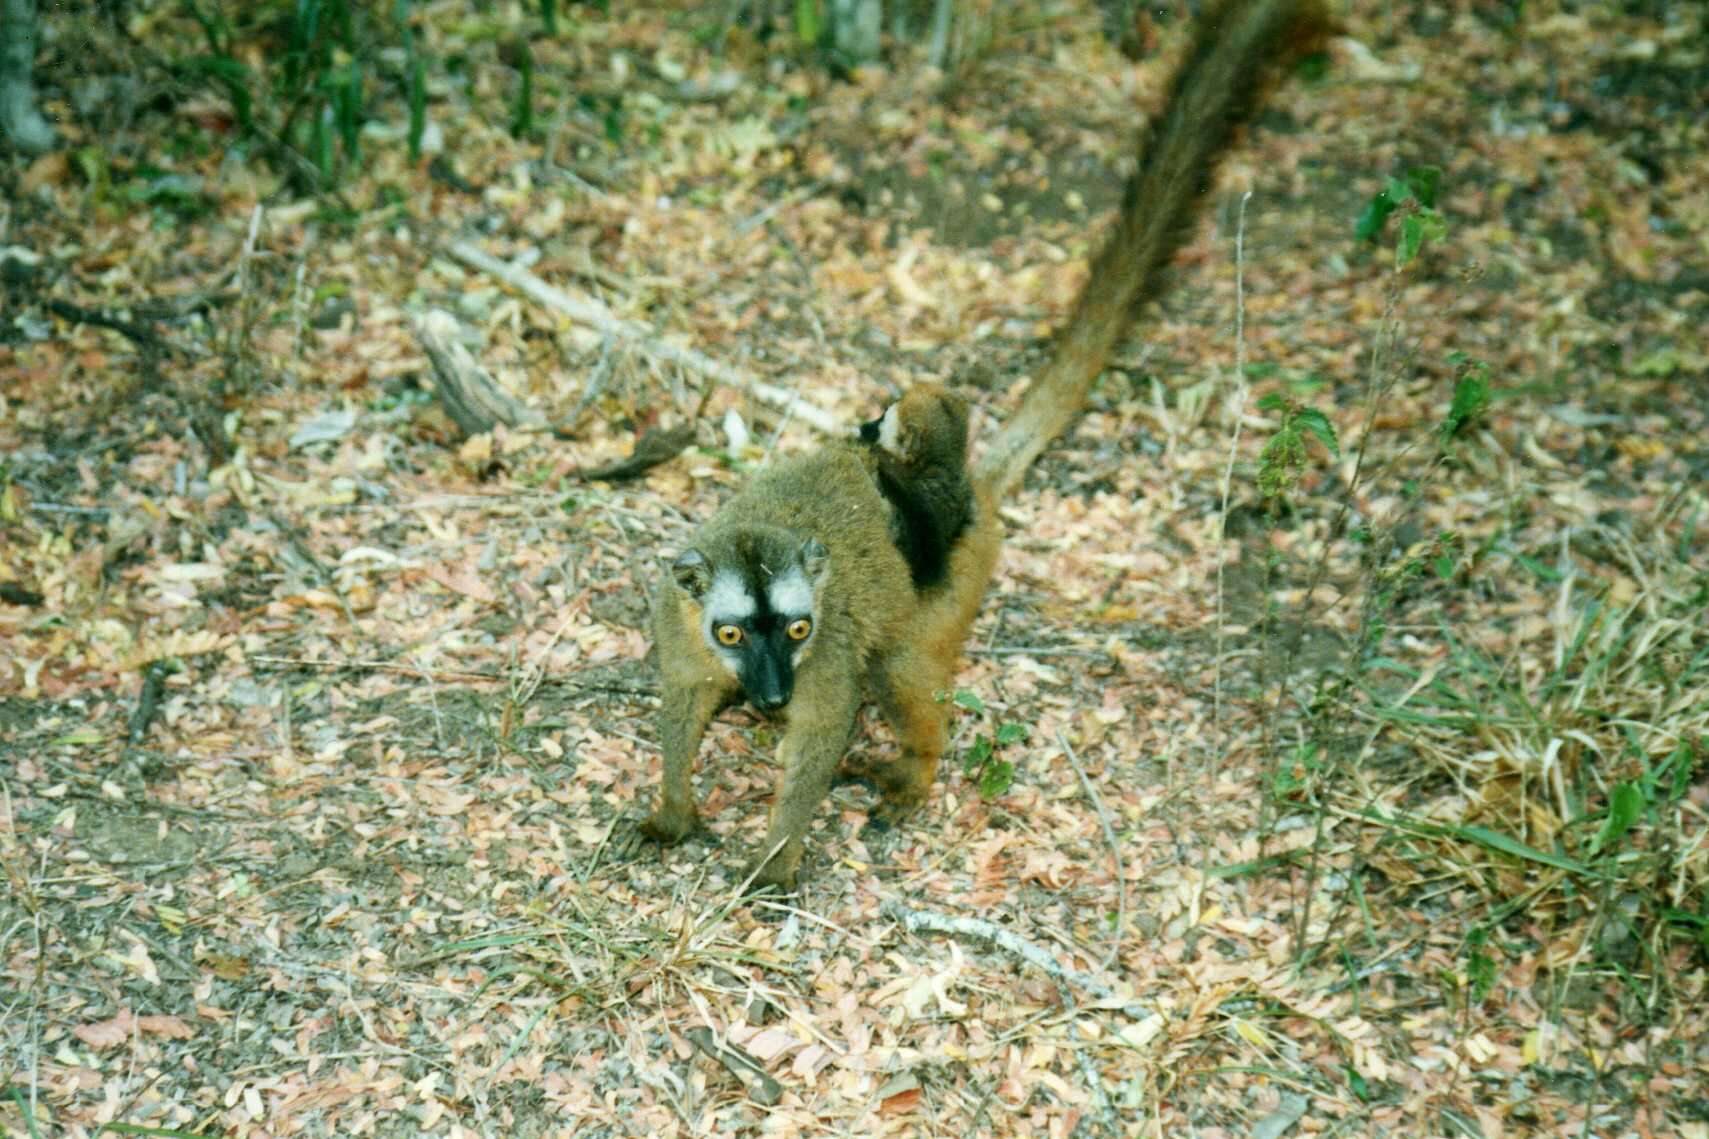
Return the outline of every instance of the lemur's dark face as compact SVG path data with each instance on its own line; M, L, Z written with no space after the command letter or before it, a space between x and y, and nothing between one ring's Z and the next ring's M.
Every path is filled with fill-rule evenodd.
M803 539L784 531L744 530L711 557L699 549L686 550L671 566L677 585L698 603L703 636L713 656L737 679L754 708L769 713L783 709L793 696L796 668L804 663L813 646L820 590L830 558L826 547L814 538Z

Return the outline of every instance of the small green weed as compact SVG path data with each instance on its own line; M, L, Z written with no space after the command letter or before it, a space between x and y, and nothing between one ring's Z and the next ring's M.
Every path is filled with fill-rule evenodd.
M1281 414L1281 422L1262 449L1259 460L1258 486L1266 499L1273 499L1285 493L1298 479L1306 466L1307 438L1315 438L1325 449L1332 459L1339 458L1340 448L1334 427L1323 412L1301 404L1290 397L1272 392L1258 400L1258 409Z
M973 743L962 752L962 769L976 784L982 799L989 801L1006 794L1013 784L1016 771L1014 761L1000 756L999 750L1024 740L1028 734L1026 726L1013 722L997 721L990 732L976 732ZM968 690L957 690L952 697L953 704L983 719L987 719L987 707L978 695Z
M1401 213L1402 221L1395 248L1396 270L1402 269L1414 261L1426 244L1443 240L1447 232L1446 221L1436 207L1441 172L1438 167L1410 167L1402 177L1389 179L1383 188L1369 200L1355 224L1355 235L1358 240L1375 243L1392 214Z

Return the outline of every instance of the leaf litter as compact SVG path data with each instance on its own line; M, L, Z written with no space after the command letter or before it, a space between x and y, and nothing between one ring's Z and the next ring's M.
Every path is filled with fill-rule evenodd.
M1703 948L1645 934L1639 897L1598 893L1583 857L1653 858L1677 923L1704 922L1704 650L1705 294L1704 123L1630 78L1681 61L1701 17L1554 13L1516 42L1486 19L1404 6L1355 13L1328 81L1296 84L1230 165L1170 294L1005 515L1011 537L957 686L973 694L931 807L891 835L871 831L868 791L839 787L817 818L801 897L742 904L736 868L762 832L776 730L740 710L714 724L697 777L708 833L673 851L623 850L656 776L644 601L657 562L770 448L802 449L817 435L755 400L574 328L433 249L474 220L486 246L855 423L912 380L952 379L1003 409L1078 285L1131 123L1161 68L1118 58L1088 12L999 42L945 93L908 82L761 81L764 48L722 106L676 105L649 138L574 150L598 195L552 179L539 149L475 118L458 129L457 165L491 180L455 192L379 145L351 200L400 187L408 220L333 225L313 205L268 202L248 256L259 175L183 159L217 199L193 224L128 217L50 155L9 210L9 240L52 253L66 299L90 308L213 297L244 261L248 292L141 338L65 319L0 347L14 413L3 425L1 676L0 935L0 1121L10 1135L123 1133L259 1135L1076 1134L1709 1135ZM480 361L510 393L555 418L601 379L566 441L504 430L467 442L432 404L409 312L420 302L452 309L478 333ZM1351 240L1362 208L1419 159L1440 164L1449 235L1390 293L1388 261ZM642 10L536 52L607 75L625 58L709 59L666 12ZM1249 186L1244 279L1250 415L1224 538L1216 516L1235 388L1233 202ZM683 454L619 485L574 475L623 463L640 434L735 416L752 428L746 449L707 427ZM1291 401L1309 409L1307 446L1283 513L1258 498L1263 431ZM1381 648L1330 737L1290 701L1355 652ZM1482 360L1499 395L1433 461L1455 378L1452 351ZM1386 562L1330 526L1338 487L1350 485L1353 522L1417 557ZM994 795L956 761L985 734L1014 772ZM168 662L141 740L128 735L151 663ZM1682 812L1679 849L1652 848L1659 809ZM1218 566L1228 599L1223 668L1215 657ZM1574 803L1601 793L1610 805L1585 837ZM1359 581L1390 598L1374 640ZM775 125L783 97L808 104L806 127ZM891 747L876 724L854 750Z

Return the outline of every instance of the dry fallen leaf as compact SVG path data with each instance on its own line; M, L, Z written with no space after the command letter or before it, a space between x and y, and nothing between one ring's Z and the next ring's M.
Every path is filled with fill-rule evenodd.
M99 1049L108 1049L123 1043L132 1033L135 1023L134 1018L126 1012L105 1021L77 1026L72 1029L73 1035L90 1046Z

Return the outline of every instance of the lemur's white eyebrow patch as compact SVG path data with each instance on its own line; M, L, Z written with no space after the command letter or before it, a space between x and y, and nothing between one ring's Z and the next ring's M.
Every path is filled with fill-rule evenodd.
M812 614L814 596L812 587L800 569L793 569L767 584L767 599L773 611L781 616L792 618Z
M715 622L740 621L752 617L757 608L756 600L749 591L744 581L737 575L729 573L720 573L715 575L706 595L704 608L708 616Z

